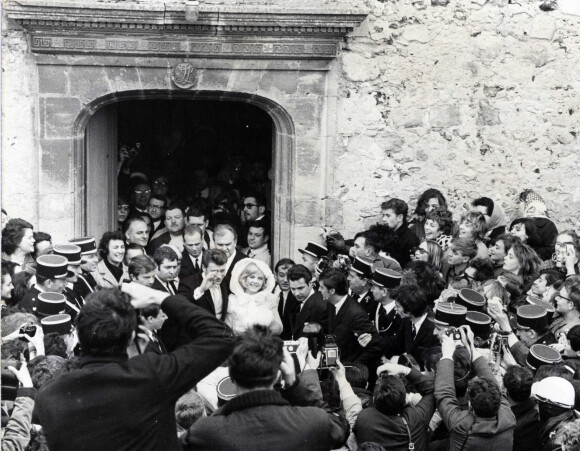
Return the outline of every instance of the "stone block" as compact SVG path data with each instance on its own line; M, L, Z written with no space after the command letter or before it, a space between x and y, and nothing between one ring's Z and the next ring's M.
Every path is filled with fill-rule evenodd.
M343 220L344 222L343 211L343 203L339 200L335 198L329 198L325 200L325 219L324 224L325 224L336 230L342 230Z
M77 116L81 110L82 105L78 98L67 98L45 97L40 100L41 130L41 138L56 139L68 138L73 136L73 126Z
M430 38L429 29L424 25L410 25L405 27L401 35L397 40L398 41L406 45L410 43L418 43L425 44L429 42Z
M70 191L72 160L72 139L40 139L41 153L41 186L43 191L53 192L57 190L65 192Z
M376 79L379 75L379 69L375 61L363 57L355 53L345 53L342 58L344 74L348 80L361 82L362 81L368 81Z
M69 78L69 94L78 98L85 104L90 102L95 99L114 91L113 85L109 79L107 73L103 67L95 66L73 66L68 70Z
M170 71L166 68L148 67L146 68L137 68L137 72L141 89L173 89L171 82Z
M558 0L558 10L562 13L576 16L580 16L580 2L577 0Z
M268 94L274 91L287 95L291 95L296 93L298 84L298 78L295 73L288 71L272 71L264 73L259 82L259 88L267 97L271 97Z
M293 208L295 223L297 225L314 227L319 226L324 223L323 209L322 202L312 199L296 199L293 203Z
M66 66L54 66L42 65L38 66L39 88L40 93L45 94L65 94L67 89L66 75L65 74Z
M482 99L484 100L480 100L478 114L476 124L484 126L485 125L489 126L501 124L499 109L493 107L487 99Z
M447 128L460 125L461 123L461 114L460 109L457 105L447 104L437 104L429 108L429 122L432 128Z
M556 20L548 14L540 14L535 17L532 20L525 29L530 37L538 39L552 41L556 32L557 26Z

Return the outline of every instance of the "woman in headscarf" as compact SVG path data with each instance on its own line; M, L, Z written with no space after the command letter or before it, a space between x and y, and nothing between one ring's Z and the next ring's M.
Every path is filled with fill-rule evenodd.
M519 197L519 204L521 216L524 217L533 218L541 244L537 251L538 255L544 260L548 260L553 253L558 231L555 225L548 217L546 204L540 196L532 190L524 190Z
M500 206L491 199L487 197L481 197L472 201L472 205L475 210L479 211L484 215L487 225L488 230L485 237L486 241L491 242L495 242L495 239L504 233L507 223L504 213Z

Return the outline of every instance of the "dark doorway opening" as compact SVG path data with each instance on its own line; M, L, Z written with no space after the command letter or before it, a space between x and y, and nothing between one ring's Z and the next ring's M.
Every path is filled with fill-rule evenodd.
M267 176L272 166L273 126L271 117L263 110L248 103L176 99L126 100L117 104L117 123L119 150L123 146L129 150L130 157L121 167L131 174L131 178L120 176L118 194L130 198L130 189L142 173L151 182L161 175L169 181L169 198L185 201L198 196L206 197L211 201L222 191L233 187L239 191L260 190L271 203L271 182Z

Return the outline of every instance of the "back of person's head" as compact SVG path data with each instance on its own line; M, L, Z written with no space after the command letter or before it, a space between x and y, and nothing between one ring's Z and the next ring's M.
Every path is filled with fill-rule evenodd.
M59 356L65 359L67 358L67 344L65 341L63 336L56 332L50 332L52 333L45 334L44 337L45 355L47 356L52 355Z
M407 390L405 384L400 376L389 375L379 378L375 387L373 401L377 410L385 415L399 415L405 406Z
M574 326L568 331L567 336L568 341L569 339L571 349L576 352L580 351L580 325L575 325L577 326Z
M20 361L21 356L27 351L28 347L27 342L21 340L15 339L2 342L0 349L0 353L3 363L9 360Z
M178 260L178 256L176 252L172 248L168 246L161 246L154 252L153 258L158 268L162 265L164 260L171 262Z
M482 377L476 377L469 382L468 389L468 396L475 415L482 418L490 418L496 416L500 408L502 395L498 384L493 380Z
M157 269L157 265L155 261L150 257L146 255L139 255L132 259L129 265L129 274L135 277L139 276L139 275L148 273Z
M401 305L404 311L410 314L414 317L419 317L424 314L428 306L426 297L423 291L418 286L408 285L402 285L390 290L391 298L393 299Z
M520 225L524 225L527 238L526 243L531 246L537 246L541 245L541 239L538 232L535 222L532 218L516 218L510 225L509 230L511 231L515 226Z
M512 250L515 255L521 266L521 273L523 277L528 275L537 273L540 266L542 262L535 251L531 247L526 244L522 243L521 240L515 240L512 244Z
M514 365L509 367L504 375L503 380L504 387L505 387L509 396L516 402L523 402L529 399L531 394L531 387L534 381L533 372L528 368L523 367L516 365Z
M287 273L287 277L289 281L293 281L295 282L301 280L299 279L304 279L307 284L312 280L312 275L309 269L305 266L301 264L297 264L299 265L295 265L288 269Z
M283 267L288 267L293 266L296 264L292 259L288 258L281 258L276 264L274 268L274 272L277 273L280 268Z
M523 279L519 276L513 273L509 272L505 272L500 275L505 281L505 289L509 294L511 299L514 300L518 298L522 294L523 290Z
M256 326L241 335L240 340L235 347L233 352L228 360L229 375L234 383L239 386L246 389L263 388L268 388L274 384L278 378L280 366L283 359L283 342L279 337L272 335L268 329Z
M6 301L8 305L17 305L25 296L29 289L29 285L32 283L34 275L30 272L26 271L22 271L12 276L12 282L14 287L12 293L12 298ZM40 276L36 276L37 283Z
M226 265L228 258L224 251L217 249L209 249L204 252L202 259L203 265L206 268L212 263L218 266Z
M439 206L438 208L442 208L447 209L447 204L446 200L444 196L440 191L436 189L430 188L423 192L419 197L417 201L417 205L415 211L416 214L423 217L426 213L427 205L429 200L435 198L438 200Z
M66 359L62 357L54 355L50 355L46 356L39 356L31 361L29 364L29 371L33 384L36 389L40 389L49 382L65 372L66 364Z
M478 249L476 244L474 240L467 238L462 238L456 237L451 240L450 246L454 248L457 251L461 253L461 255L469 258L469 260L473 259L477 254Z
M161 309L159 305L155 304L151 304L139 310L139 314L144 318L153 317L157 317Z
M385 224L378 223L369 227L368 231L374 233L379 238L380 250L382 251L386 251L389 245L398 239L398 233Z
M77 333L83 355L106 356L125 353L128 345L136 328L136 313L130 301L129 296L117 289L103 289L90 294L87 298L76 319L76 325Z
M36 316L30 313L18 312L3 316L0 321L2 338L9 335L17 330L24 324L31 323L40 328L40 324Z
M193 389L179 398L175 405L175 415L177 424L187 431L193 424L206 415L206 411L204 402L201 396Z
M454 369L454 383L456 391L456 395L460 397L464 396L467 390L469 382L473 376L471 365L471 357L466 347L458 346L453 353Z
M422 290L426 297L428 304L431 305L440 297L441 293L445 287L445 281L437 269L430 263L418 260L415 260L408 263L403 272L403 276L401 280L401 285L414 285L418 287Z
M442 350L440 346L428 348L423 352L422 357L425 369L428 372L434 372L436 369L437 363L441 360L442 356Z
M469 267L475 269L474 280L479 282L483 282L494 278L494 270L492 261L488 258L475 258L469 261Z
M193 199L189 206L188 206L186 215L189 219L189 217L204 217L204 220L208 220L210 215L211 207L209 203L206 199L201 198Z
M480 197L472 201L472 205L473 207L482 206L486 208L487 210L487 216L491 216L494 210L494 204L493 200L487 197Z
M534 382L540 381L548 377L559 377L569 381L573 379L574 371L564 362L560 362L562 363L552 364L553 365L548 364L539 366L535 373L534 378Z
M385 210L390 209L397 215L403 215L403 221L406 222L407 218L408 211L408 207L407 203L400 199L393 198L381 204L381 210Z
M348 281L346 277L342 271L333 268L329 268L324 271L319 277L319 282L324 284L327 289L334 289L336 295L341 296L345 296L348 292Z
M554 268L547 268L540 271L540 276L544 276L546 282L546 286L548 287L552 286L556 289L560 289L566 279L566 275L558 269Z
M345 368L346 379L350 384L353 387L364 389L368 386L369 371L367 366L361 363L354 363L354 364Z

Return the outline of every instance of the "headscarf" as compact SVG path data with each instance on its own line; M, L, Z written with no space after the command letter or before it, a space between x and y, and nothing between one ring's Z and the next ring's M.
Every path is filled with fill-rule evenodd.
M525 193L525 197L522 199L524 203L524 217L547 217L547 208L545 203L541 196L532 190L527 190Z
M507 225L507 221L503 211L499 204L494 202L494 207L488 223L488 228L490 232L494 229Z
M262 301L265 296L272 293L276 283L273 273L267 264L257 259L245 258L236 263L232 270L230 285L230 289L233 294L239 297L243 297L247 299L252 299L256 301ZM261 291L255 294L249 294L245 292L239 281L240 276L249 264L255 264L265 277L265 286Z

